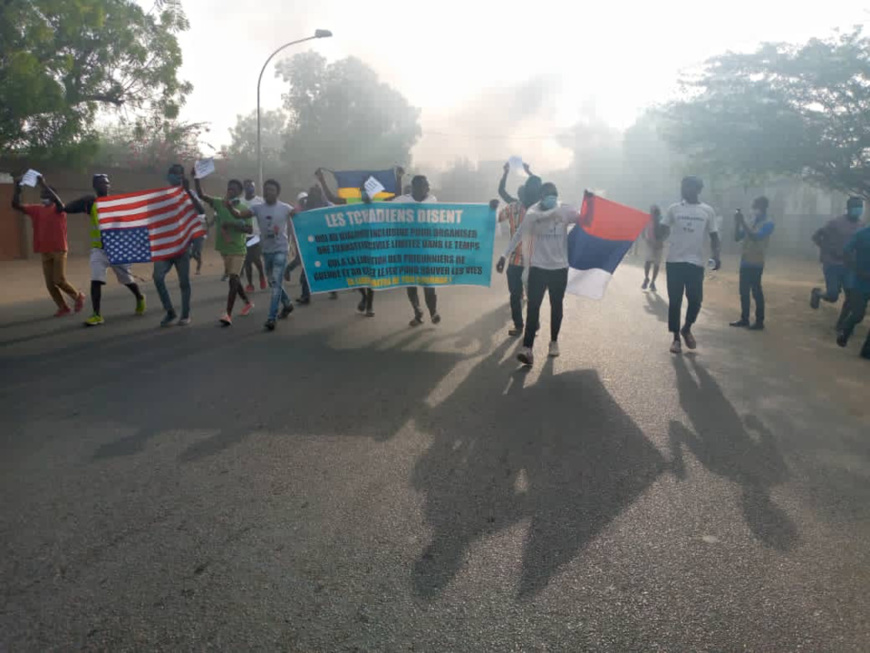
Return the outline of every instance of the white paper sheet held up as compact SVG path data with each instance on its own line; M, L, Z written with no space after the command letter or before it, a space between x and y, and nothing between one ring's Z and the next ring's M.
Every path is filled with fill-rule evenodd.
M509 164L511 169L515 171L523 171L524 169L522 158L519 156L514 155L509 158Z
M197 161L195 164L195 174L196 178L201 179L215 172L214 158Z
M377 194L385 190L385 188L375 177L371 176L366 180L364 186L367 193L370 198L374 198Z
M26 186L35 187L37 183L37 180L40 174L37 170L29 169L22 177L21 181L21 185Z

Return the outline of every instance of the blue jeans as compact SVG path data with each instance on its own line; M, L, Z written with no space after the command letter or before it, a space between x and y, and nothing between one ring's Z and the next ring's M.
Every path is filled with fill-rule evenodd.
M271 299L268 320L275 320L277 316L279 303L286 307L292 305L290 299L283 286L284 278L284 272L287 265L287 252L264 252L263 256L265 264L265 269L271 291Z
M190 282L190 253L186 251L174 259L155 261L153 271L153 279L162 304L167 313L175 313L174 309L165 281L166 274L175 266L180 286L182 301L181 318L189 318L190 312L191 287Z
M845 287L845 283L847 272L846 266L842 264L823 264L823 269L826 286L826 291L822 298L826 301L832 303L838 301L840 293Z

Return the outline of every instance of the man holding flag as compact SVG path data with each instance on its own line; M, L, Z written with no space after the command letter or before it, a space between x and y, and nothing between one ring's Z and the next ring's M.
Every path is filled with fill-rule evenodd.
M129 289L136 299L136 315L144 315L146 308L146 300L134 278L130 264L112 264L104 250L97 209L97 199L109 196L110 182L107 174L94 174L92 180L92 186L96 194L82 197L65 206L63 211L69 214L81 213L90 215L90 237L91 243L90 260L91 282L90 290L93 313L83 324L89 327L105 324L101 312L101 288L107 283L107 270L111 267L118 281Z
M178 277L182 301L181 318L178 322L178 326L186 326L190 324L190 302L191 298L190 271L190 249L186 245L181 253L171 258L154 261L153 278L157 291L166 314L160 323L160 327L167 327L174 323L178 316L175 310L165 282L166 275L174 266ZM174 164L168 169L167 180L171 187L183 187L198 216L204 213L204 209L199 201L191 191L189 186L189 182L185 175L184 167L180 164Z

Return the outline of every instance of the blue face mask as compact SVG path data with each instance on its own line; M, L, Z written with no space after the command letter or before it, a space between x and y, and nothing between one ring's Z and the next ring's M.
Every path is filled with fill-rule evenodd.
M557 206L558 202L558 196L554 195L549 195L542 198L541 203L541 207L545 210L549 210L553 209Z
M848 213L849 217L856 220L861 218L863 211L863 207L859 206L853 206L848 209Z

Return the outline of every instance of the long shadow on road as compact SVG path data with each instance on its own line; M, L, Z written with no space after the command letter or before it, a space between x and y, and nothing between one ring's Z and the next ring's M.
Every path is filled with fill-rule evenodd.
M578 370L554 375L552 360L548 360L537 383L526 388L524 371L515 369L511 358L501 362L510 344L498 345L444 403L428 413L417 425L431 432L435 442L417 463L413 478L414 486L425 494L425 516L434 533L432 540L415 565L412 579L417 594L428 600L436 598L460 569L467 549L474 541L501 531L522 520L529 520L518 593L522 597L536 594L595 536L650 485L666 467L662 456L610 395L594 370ZM507 379L511 386L503 392Z
M702 465L712 472L739 484L742 492L741 506L746 523L753 535L766 544L780 550L791 549L798 540L797 528L785 512L773 503L770 495L773 487L785 481L788 473L787 467L773 435L755 415L748 415L742 420L710 373L692 357L687 365L685 357L677 356L673 358L682 409L688 416L694 429L694 434L678 421L671 422L670 431L672 466L678 478L685 477L682 449L685 444ZM758 438L753 438L747 429L755 432Z

